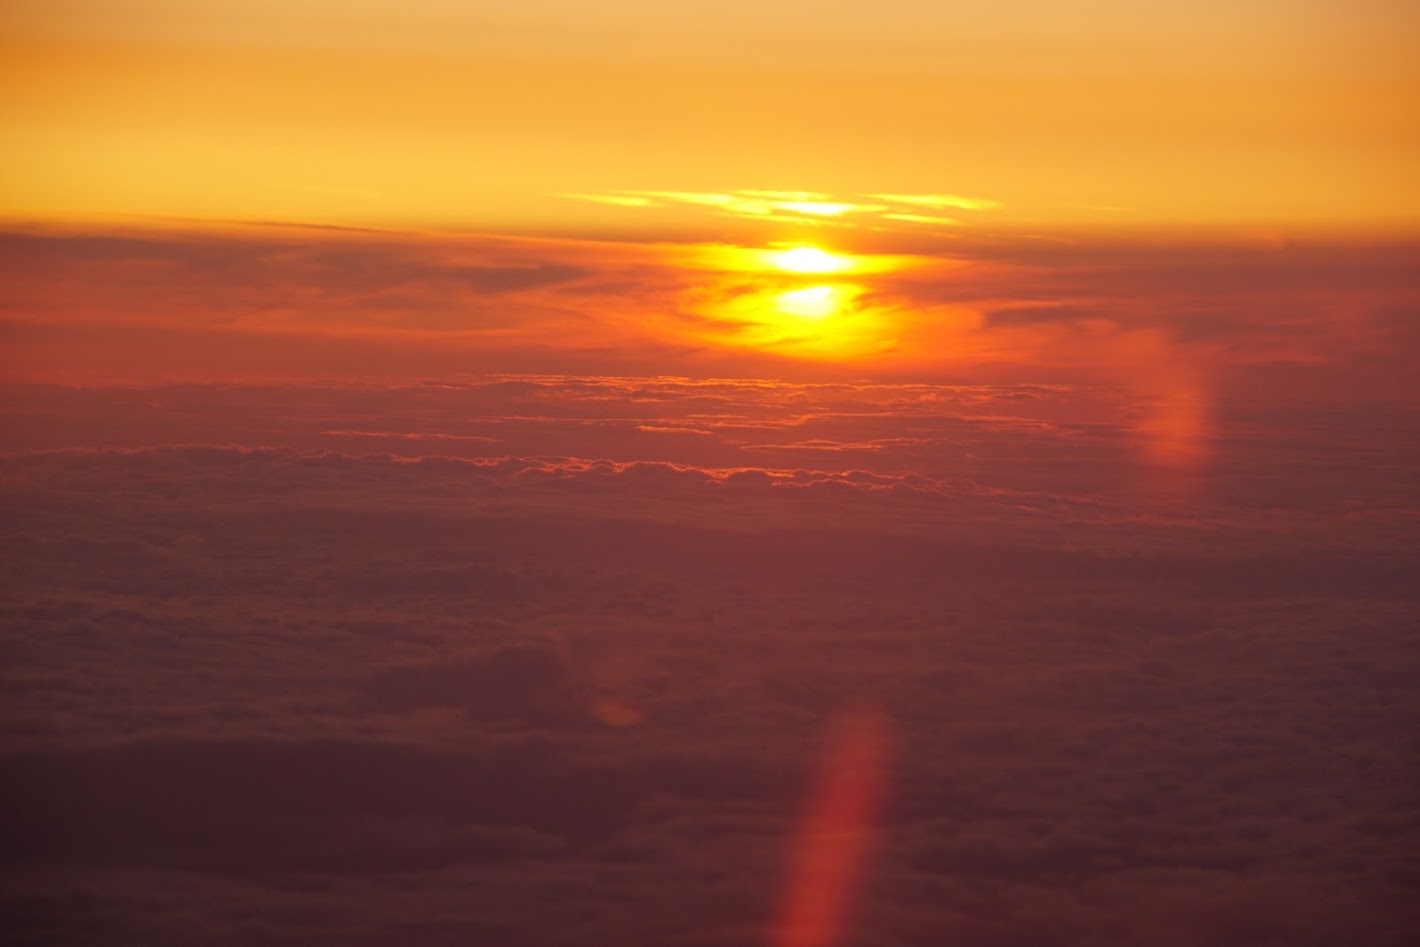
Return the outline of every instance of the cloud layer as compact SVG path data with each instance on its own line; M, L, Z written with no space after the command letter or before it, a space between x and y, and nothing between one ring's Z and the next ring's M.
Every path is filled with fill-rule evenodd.
M12 387L7 398L4 790L6 903L9 928L37 942L589 945L771 943L800 822L832 734L866 706L883 721L886 796L848 944L1404 944L1420 927L1406 894L1413 885L1416 681L1415 500L1403 413L1229 404L1193 455L1155 454L1134 425L1142 405L1126 391L1076 388L805 385L595 377L523 377L416 387Z
M234 225L223 231L10 232L3 237L6 292L0 299L0 330L7 335L12 377L49 381L369 378L381 382L503 372L855 379L1113 383L1160 389L1339 385L1375 396L1417 376L1412 315L1419 298L1410 244L1296 243L1259 239L1149 241L972 231L947 236L849 229L838 240L852 265L836 276L742 265L763 251L698 243L685 234L595 239L505 237ZM822 243L825 235L808 231L793 240ZM765 243L786 240L766 231Z

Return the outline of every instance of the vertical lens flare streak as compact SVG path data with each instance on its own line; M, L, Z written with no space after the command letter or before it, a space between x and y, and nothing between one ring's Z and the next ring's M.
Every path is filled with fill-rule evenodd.
M844 714L832 728L805 809L791 847L784 896L773 933L772 947L832 947L842 941L853 914L878 826L878 817L886 784L890 747L888 723L880 712L861 709Z

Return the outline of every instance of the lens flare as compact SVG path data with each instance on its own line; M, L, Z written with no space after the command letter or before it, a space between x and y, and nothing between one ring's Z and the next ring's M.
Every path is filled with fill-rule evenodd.
M771 947L834 947L846 940L879 830L880 809L887 786L891 736L886 716L874 709L854 709L841 714L832 730L790 851L786 885Z

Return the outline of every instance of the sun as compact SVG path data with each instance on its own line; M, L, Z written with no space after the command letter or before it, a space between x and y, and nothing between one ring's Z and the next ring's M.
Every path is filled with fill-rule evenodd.
M848 300L848 294L839 288L831 285L823 285L802 288L780 293L775 299L775 308L778 312L810 320L823 319L840 311Z
M850 259L810 246L798 246L775 254L772 259L775 267L789 272L809 274L819 274L839 272L848 268L851 264Z

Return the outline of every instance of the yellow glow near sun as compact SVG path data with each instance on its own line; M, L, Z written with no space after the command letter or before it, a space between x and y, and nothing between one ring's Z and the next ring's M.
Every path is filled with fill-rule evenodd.
M810 274L839 272L848 268L852 263L848 258L827 252L816 247L800 246L777 253L773 259L774 265L780 269L791 272Z
M832 285L819 285L792 290L781 293L777 296L776 307L780 312L812 320L822 319L835 313L841 308L844 302L843 293Z
M760 248L728 245L697 245L674 251L677 264L700 270L761 274L814 276L831 274L835 276L862 276L903 271L921 265L925 259L911 256L880 254L860 254L843 251L829 251L810 245L783 245ZM942 265L940 260L934 260L934 265Z
M864 205L818 201L783 201L775 205L780 209L817 216L840 216L850 211L862 209Z
M685 332L696 341L808 359L831 361L889 357L898 345L903 326L900 307L882 304L871 278L876 275L902 272L924 264L928 258L900 255L855 253L847 250L828 250L809 244L778 243L760 247L722 244L666 247L669 259L694 274L692 287L685 291L681 305L688 311L707 318Z

